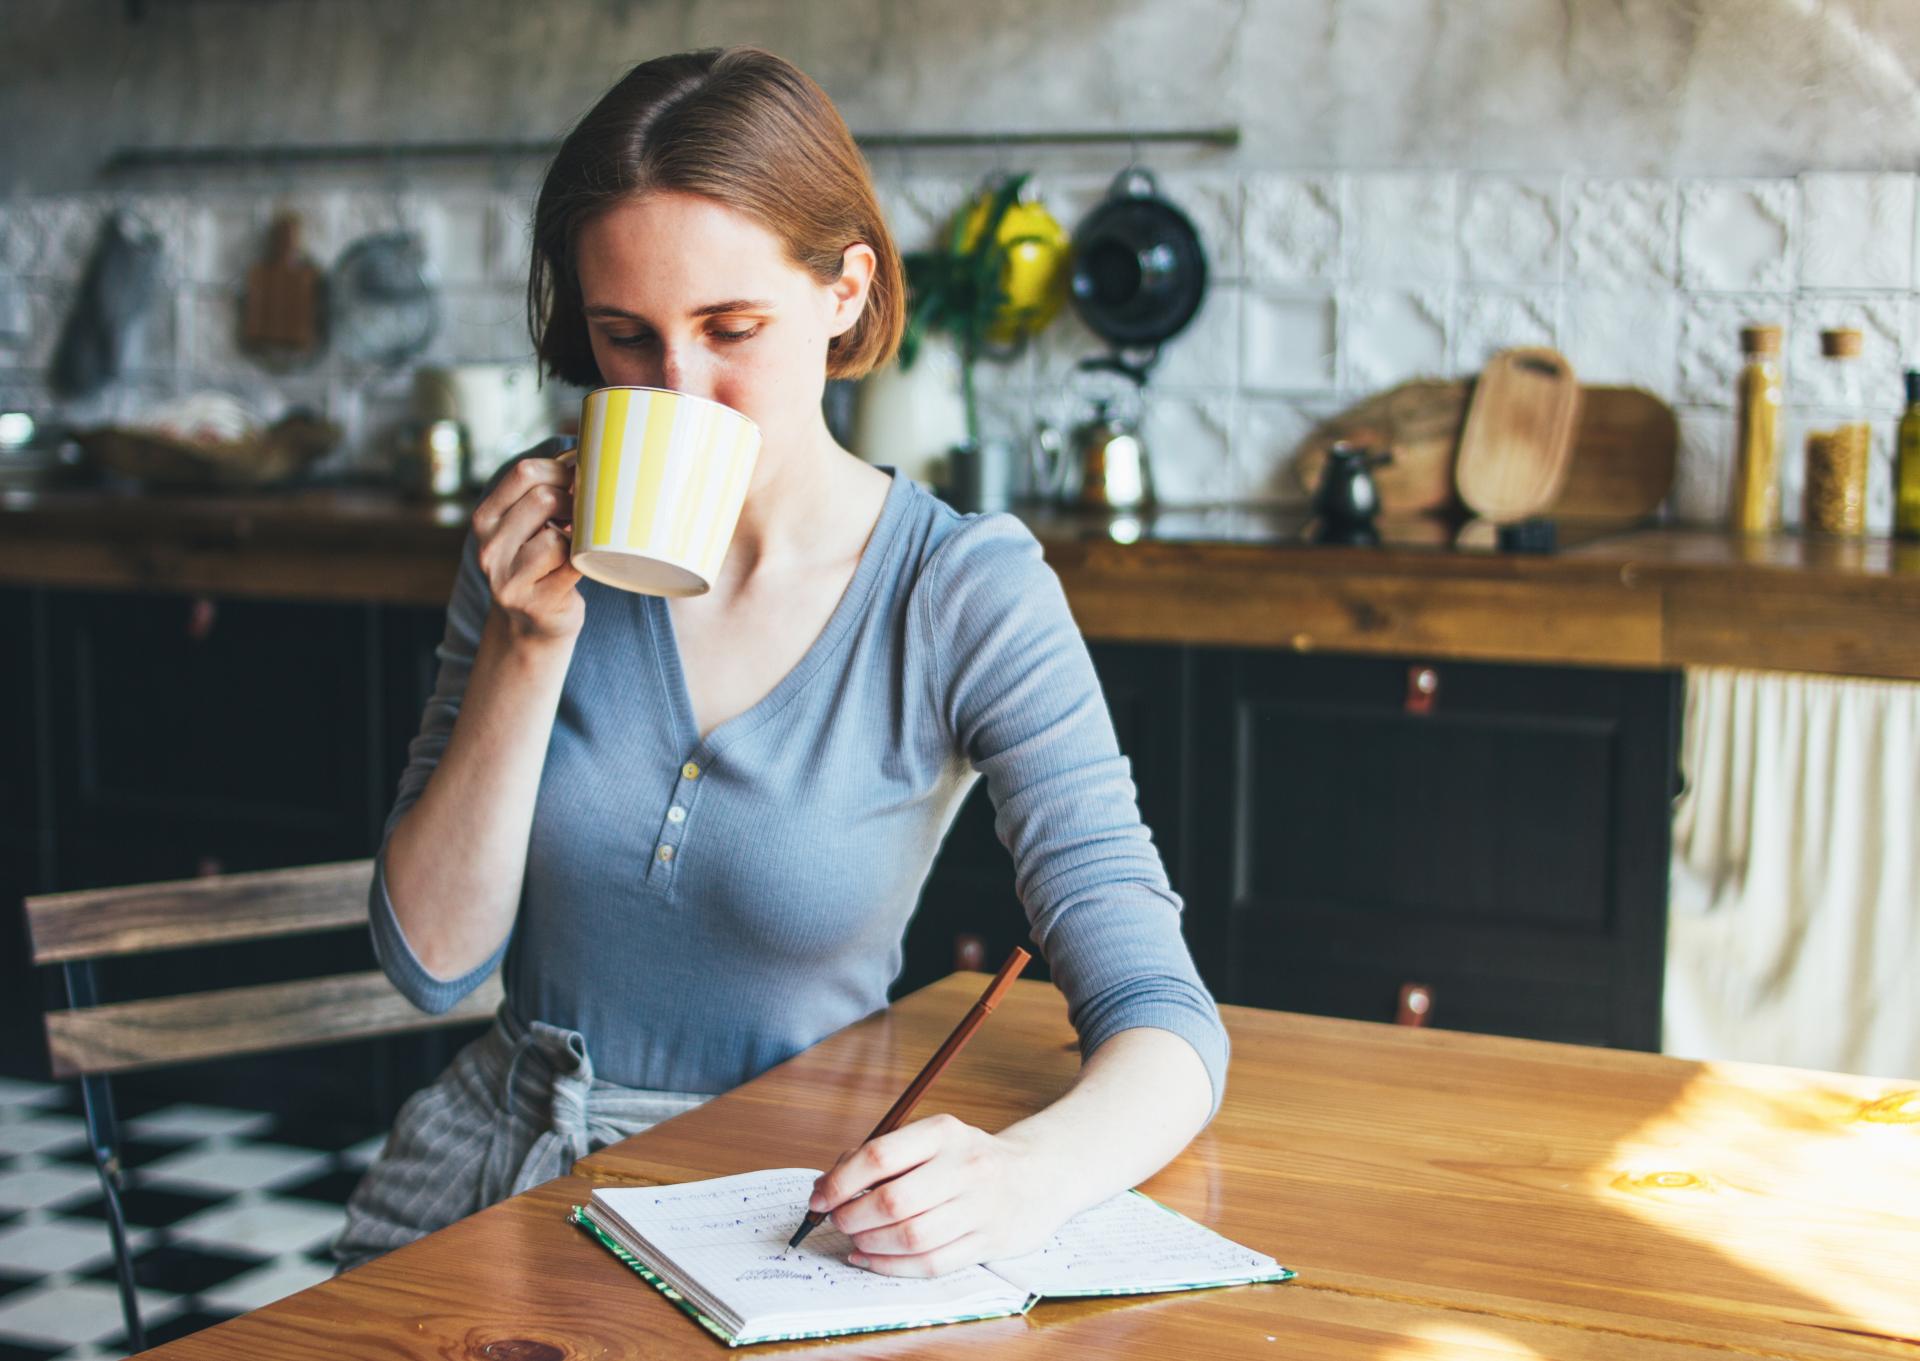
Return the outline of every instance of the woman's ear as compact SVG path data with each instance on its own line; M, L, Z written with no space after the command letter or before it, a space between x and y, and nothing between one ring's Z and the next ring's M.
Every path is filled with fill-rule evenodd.
M841 275L828 286L834 301L829 328L829 336L835 338L843 335L855 325L861 316L877 265L877 257L872 248L863 242L854 242L843 251Z

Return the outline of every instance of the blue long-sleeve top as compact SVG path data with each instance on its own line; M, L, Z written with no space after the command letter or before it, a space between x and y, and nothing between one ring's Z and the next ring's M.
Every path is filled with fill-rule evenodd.
M898 472L845 595L802 660L757 705L699 736L665 600L581 581L586 611L559 702L538 789L517 918L501 950L458 979L436 979L414 955L392 910L381 851L369 900L373 939L381 964L403 994L427 1011L448 1009L502 962L507 997L519 1015L582 1032L599 1076L625 1086L695 1092L730 1089L882 1006L901 965L903 935L938 848L973 781L984 775L1034 938L1067 1000L1084 1056L1127 1027L1157 1027L1186 1039L1207 1066L1217 1111L1227 1070L1228 1038L1180 933L1181 906L1146 827L1087 649L1035 537L1011 514L962 515ZM491 599L469 535L448 610L438 675L386 826L388 835L431 778L457 718Z

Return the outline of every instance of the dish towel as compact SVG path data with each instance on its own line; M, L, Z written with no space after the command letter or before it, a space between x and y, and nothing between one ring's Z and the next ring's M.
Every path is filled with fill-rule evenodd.
M1688 786L1675 811L1662 1049L1685 1057L1746 1060L1896 1078L1920 1077L1920 742L1920 684L1703 667L1687 672L1682 761Z

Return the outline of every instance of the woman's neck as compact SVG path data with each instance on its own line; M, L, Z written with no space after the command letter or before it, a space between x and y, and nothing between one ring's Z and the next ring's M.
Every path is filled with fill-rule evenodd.
M822 416L798 437L776 449L762 448L722 570L721 590L738 589L763 570L788 570L838 556L839 531L858 498L849 495L864 467L833 440Z

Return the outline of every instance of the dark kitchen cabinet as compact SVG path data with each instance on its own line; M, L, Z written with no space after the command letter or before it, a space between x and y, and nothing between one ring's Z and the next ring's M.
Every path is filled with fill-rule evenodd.
M1432 1025L1642 1048L1658 1046L1671 794L1678 734L1679 675L1319 656L1179 646L1096 645L1090 648L1146 823L1185 907L1183 927L1203 975L1221 1001L1390 1021L1407 984L1426 988ZM375 847L438 666L442 610L36 590L0 591L0 628L20 642L0 680L0 881L16 942L21 894L368 856ZM983 782L970 793L938 854L908 933L896 995L942 976L962 961L992 968L1029 934ZM275 1083L384 1116L442 1066L464 1034L443 1032L281 1060L272 1071L208 1068L196 1099L271 1099ZM349 932L314 955L196 951L105 973L108 994L123 997L322 968L371 966L365 933ZM7 1070L32 1073L42 1064L36 1005L48 988L13 952Z
M1432 1026L1646 1049L1658 1048L1669 842L1681 692L1678 674L1303 656L1255 650L1109 646L1094 650L1123 750L1133 759L1143 813L1186 905L1183 928L1202 974L1219 1001L1391 1022L1407 986L1423 989ZM951 969L957 940L980 939L987 968L1024 940L1025 923L984 788L975 788L933 868L911 931L902 991Z
M39 592L23 589L0 590L0 637L7 640L0 662L0 931L6 932L0 952L0 1072L24 1075L37 1073L43 1064L38 1034L45 982L27 963L21 899L51 885L43 790L45 767L39 757L41 698L45 683L44 602Z
M24 940L18 899L26 893L110 886L359 858L372 854L432 678L442 611L124 593L24 591L0 598L0 625L29 619L33 645L0 691L32 715L25 735L0 728L6 756L39 733L26 780L0 775L0 850L9 856L3 881L15 941ZM403 1097L434 1076L473 1028L180 1068L124 1080L179 1099L235 1102L306 1114L319 1110L369 1123L387 1121ZM345 931L312 938L179 952L96 965L102 997L121 999L376 967L365 931ZM6 1070L28 1076L45 1072L37 1018L43 996L62 996L53 970L33 978L20 949L7 956L30 986L31 1025L9 1017ZM23 699L21 675L49 677ZM7 826L32 813L34 825Z
M6 640L0 672L0 827L22 833L39 825L40 807L39 778L41 767L36 754L38 701L44 650L41 640L45 615L38 593L24 590L0 590L0 637Z
M376 610L369 606L247 601L158 595L59 593L50 597L50 672L61 679L48 698L55 825L61 840L212 826L278 841L304 860L322 860L364 853L365 806L373 792L378 755Z
M1431 1025L1632 1048L1658 1048L1670 827L1681 691L1677 674L1299 656L1241 650L1199 654L1194 669L1192 897L1206 907L1188 918L1196 954L1223 1000L1371 1020L1395 1020L1404 987L1424 990Z

